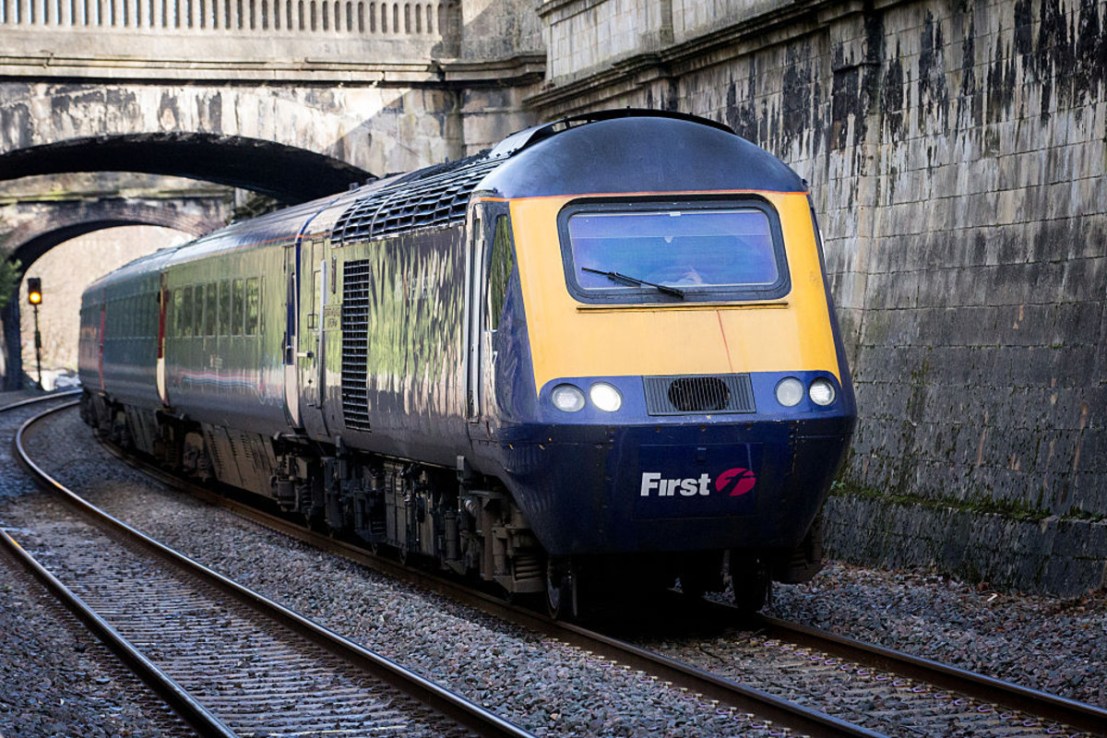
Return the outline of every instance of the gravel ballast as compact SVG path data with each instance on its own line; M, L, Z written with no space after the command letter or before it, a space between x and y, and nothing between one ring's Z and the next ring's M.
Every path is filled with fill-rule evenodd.
M448 601L316 551L176 493L168 492L105 455L72 411L55 425L72 441L62 444L40 443L41 451L68 481L80 484L90 497L143 530L228 575L433 678L539 735L765 735L730 711L714 711L705 702L567 646L549 642ZM1107 706L1107 595L1062 600L1002 593L922 572L882 572L831 562L810 584L778 587L767 613L903 650L1076 699ZM0 735L90 734L72 727L56 733L44 717L33 732L16 732L25 715L41 715L38 705L87 685L68 685L57 673L73 666L13 657L17 649L39 637L60 639L63 631L46 617L23 617L13 630L9 591L18 590L22 609L46 610L43 593L6 566L0 566L0 629L6 646L0 656L0 674L22 673L28 682L45 685L36 704L0 696ZM11 461L7 442L0 452L0 522L7 527L34 518L36 493ZM77 726L95 723L99 703L93 703L86 717L70 703L63 719ZM166 727L155 722L145 728L127 727L106 734L156 735ZM29 648L65 654L65 644L55 648ZM99 685L110 692L117 679Z
M0 736L6 738L140 736L154 738L192 734L175 716L159 706L132 673L11 556L5 547L0 547ZM41 496L20 465L12 459L11 446L17 425L36 412L32 407L0 415L0 505ZM0 407L28 397L25 393L0 393ZM0 511L0 524L18 541L21 530L11 528L6 515Z

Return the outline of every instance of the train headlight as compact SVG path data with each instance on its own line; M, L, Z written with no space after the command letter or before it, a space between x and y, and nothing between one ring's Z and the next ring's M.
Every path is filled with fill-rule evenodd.
M553 388L551 395L551 399L555 407L565 412L576 412L582 410L585 405L585 395L580 389L572 385L566 384L562 384Z
M777 401L783 406L788 407L793 407L799 404L802 400L804 396L804 386L799 380L793 377L787 377L779 382L776 387L775 393Z
M608 412L616 412L621 406L622 402L622 398L618 389L614 386L605 382L598 382L591 386L589 394L591 400L594 405L601 410Z
M833 403L836 397L836 392L832 383L824 378L814 379L809 388L808 393L810 398L816 405L823 406L828 406Z

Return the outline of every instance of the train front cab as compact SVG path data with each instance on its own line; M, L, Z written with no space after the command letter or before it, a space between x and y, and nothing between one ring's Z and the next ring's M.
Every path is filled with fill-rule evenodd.
M657 566L691 581L690 562L713 567L714 556L728 550L737 587L740 567L758 566L785 582L809 575L793 566L847 448L855 417L854 399L825 280L817 231L806 192L736 192L655 196L521 198L510 202L515 264L496 265L495 248L489 262L489 309L495 308L496 271L517 270L517 289L506 291L505 321L486 350L508 364L492 370L499 425L494 434L504 477L552 561L606 559L630 567ZM534 379L528 393L519 375ZM712 588L709 571L702 582Z

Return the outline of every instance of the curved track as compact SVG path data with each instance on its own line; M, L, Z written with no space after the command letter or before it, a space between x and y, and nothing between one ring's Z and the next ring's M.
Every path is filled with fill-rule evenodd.
M4 543L202 735L221 736L279 733L311 734L337 730L356 735L399 730L406 735L473 735L523 738L530 734L444 688L264 598L152 540L79 498L30 460L22 446L26 431L34 422L73 403L46 412L22 425L15 438L16 451L37 479L58 491L68 506L39 530L21 532L20 542L3 532ZM50 572L32 553L50 560Z
M650 647L647 629L603 627L600 632L572 624L554 622L527 609L514 606L453 581L409 569L357 547L308 530L235 501L145 467L145 471L231 509L242 516L336 554L468 604L494 616L640 670L799 733L818 736L937 735L1107 735L1107 711L928 660L767 617L746 624L753 630L734 632L734 609L702 602L694 604L679 599L661 604L656 619L669 622L666 638L672 638L672 622L690 618L733 641L749 638L752 666L721 663L710 658L691 664L663 656Z
M515 606L447 578L419 572L350 544L307 530L297 524L148 468L165 482L184 486L208 501L228 507L240 515L320 548L463 602L489 614L641 670L662 679L807 735L946 735L951 724L975 735L1107 735L1107 710L1041 692L923 658L764 616L746 624L761 653L755 659L767 663L769 670L755 668L742 673L721 673L717 663L688 664L632 642L641 635L619 638L614 628L592 629L566 622L555 622L524 607ZM733 626L739 619L733 607L708 603L668 602L669 623L694 618L717 630ZM840 708L849 719L829 714L851 689L860 703L872 698L897 705L887 711ZM788 682L801 682L813 674L818 684L794 687ZM654 617L666 620L664 611Z

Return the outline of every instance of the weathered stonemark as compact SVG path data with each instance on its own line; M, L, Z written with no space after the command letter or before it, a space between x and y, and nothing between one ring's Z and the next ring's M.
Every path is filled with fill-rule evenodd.
M549 0L540 6L551 58L548 85L527 101L545 116L604 107L665 107L716 118L781 156L809 180L824 232L828 267L856 383L860 418L851 456L826 513L830 550L838 557L903 565L931 565L998 585L1071 594L1107 584L1107 129L1107 5L1101 0L1005 0L752 3L726 0Z

